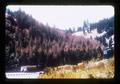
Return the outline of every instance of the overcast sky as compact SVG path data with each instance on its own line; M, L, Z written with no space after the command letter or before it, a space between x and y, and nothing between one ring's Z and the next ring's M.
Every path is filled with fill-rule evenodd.
M44 23L42 24L47 24L48 22L49 26L53 27L54 25L58 28L63 29L72 27L73 28L81 27L83 26L83 22L84 20L88 20L90 23L97 22L102 19L107 18L114 16L114 7L109 5L105 6L106 5L99 6L101 5L97 6L82 6L76 5L78 6L72 5L67 6L63 5L62 6L52 5L32 5L34 6L30 5L9 5L6 7L13 11L17 11L20 8L28 14L30 15L38 21Z

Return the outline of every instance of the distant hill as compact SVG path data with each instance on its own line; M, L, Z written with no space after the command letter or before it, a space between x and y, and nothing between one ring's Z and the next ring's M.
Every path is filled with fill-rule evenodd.
M83 26L83 28L79 28L78 27L79 31L73 33L72 35L78 36L82 36L86 38L91 38L95 39L99 41L105 46L106 43L105 43L108 38L109 40L112 39L113 41L114 42L113 38L114 40L114 17L112 17L110 18L104 19L99 21L96 23L91 23L90 26L90 30L89 28L85 27L87 28L85 30ZM89 31L88 33L88 28L89 30ZM89 24L88 25L89 27Z
M114 33L114 16L111 17L111 18L100 20L99 22L95 23L91 23L90 26L91 29L97 28L98 33L100 33L104 31L108 32L106 31L112 30Z
M85 34L84 35L83 31L73 33L72 35L81 36L85 37L86 38L91 38L95 39L96 37L100 37L107 33L108 32L103 31L105 32L99 33L97 32L97 28L90 31L92 32L88 33L88 32Z

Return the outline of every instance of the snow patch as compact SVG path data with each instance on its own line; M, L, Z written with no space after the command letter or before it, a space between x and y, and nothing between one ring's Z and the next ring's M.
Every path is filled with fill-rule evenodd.
M75 36L82 36L86 38L91 38L95 39L96 37L100 37L104 35L105 34L107 33L105 31L99 34L97 31L97 29L93 29L89 34L87 31L85 35L83 32L83 31L73 33L72 35Z

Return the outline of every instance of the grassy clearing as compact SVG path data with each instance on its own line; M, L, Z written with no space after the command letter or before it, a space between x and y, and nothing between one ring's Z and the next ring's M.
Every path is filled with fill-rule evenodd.
M94 79L92 78L99 79L104 78L108 79L109 78L113 78L114 76L114 58L109 58L111 59L105 60L106 59L98 61L92 60L87 63L83 62L76 65L67 65L55 67L48 67L48 71L41 75L40 74L40 78L47 79L51 78L56 79L60 78L63 79L68 79L79 78L83 79L90 78Z

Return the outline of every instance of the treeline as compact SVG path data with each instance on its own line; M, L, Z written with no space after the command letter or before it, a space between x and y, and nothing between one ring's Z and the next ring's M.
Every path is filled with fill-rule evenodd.
M99 22L90 24L91 29L97 28L98 32L101 33L103 31L107 31L112 30L113 33L114 29L114 16L111 17L111 18L100 20Z
M79 31L85 31L84 28L85 27L88 27L87 31L88 30L91 31L92 30L96 28L97 28L98 33L102 33L104 31L108 32L110 29L112 33L113 31L114 33L114 16L111 16L113 17L103 19L95 23L89 23L86 21L84 21L83 26L83 27L78 27L76 31L75 28L70 28L67 30L66 31L66 32L73 33ZM88 24L90 27L90 29L89 29Z
M35 19L28 15L23 11L19 10L15 12L11 12L8 8L6 11L6 24L5 28L6 28L5 32L6 40L6 57L5 62L6 60L6 70L10 69L24 65L41 65L41 69L42 68L49 66L56 66L66 64L75 64L84 60L89 60L93 58L98 58L102 59L102 55L101 46L96 40L90 39L86 39L83 37L72 36L71 33L67 32L65 32L56 28L52 28L48 26L50 25L43 25L42 23L38 23Z

